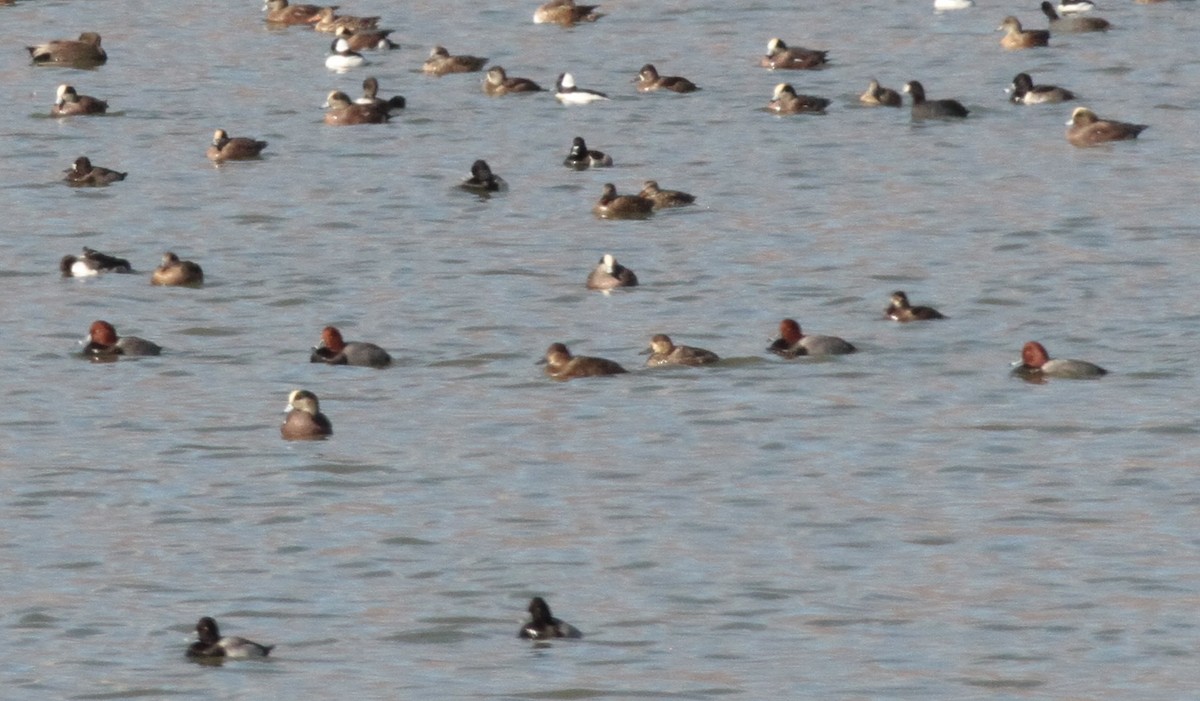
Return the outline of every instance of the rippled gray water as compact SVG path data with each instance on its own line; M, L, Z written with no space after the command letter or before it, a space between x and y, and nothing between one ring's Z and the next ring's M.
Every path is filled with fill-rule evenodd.
M993 30L1006 13L1043 27L1032 1L935 16L930 3L608 2L600 22L570 30L529 23L537 2L355 3L343 11L382 15L402 48L340 77L323 68L329 35L264 28L258 3L28 2L0 8L0 145L2 319L7 330L0 479L6 699L238 698L1185 699L1200 686L1197 435L1195 282L1198 4L1102 3L1110 34L1055 37L1050 49L1005 54ZM534 363L553 340L636 367L653 332L717 351L728 361L712 369L639 371L616 379L551 383ZM418 69L432 43L481 56L550 87L561 70L615 97L610 103L563 109L548 94L490 100L478 90L482 74L428 79ZM1011 107L1002 92L1018 71L1076 90L1101 115L1152 125L1137 142L1079 151L1062 138L1070 106ZM635 191L646 178L697 194L700 205L634 222L597 221L589 210L604 181ZM973 111L965 124L911 124L906 110L860 109L855 100L871 76L894 88L918 78L932 97L957 97ZM410 104L389 126L336 129L321 124L323 97L337 87L353 94L368 73ZM200 667L182 657L198 616L215 615L224 631L278 645L269 662ZM1007 375L1028 339L1110 368L1103 381L1030 385ZM862 353L826 362L782 362L762 352L782 317L853 340ZM384 371L309 365L308 350L326 323L390 349L398 364ZM21 46L86 30L101 32L110 63L94 71L30 67ZM163 357L95 366L73 356L95 318L165 345ZM326 443L283 443L277 429L289 390L316 391L336 430ZM583 641L534 650L514 637L528 598L537 593L586 634ZM832 52L828 70L778 75L755 66L770 36ZM56 261L86 245L131 259L142 275L61 280ZM761 111L780 79L835 101L826 117L777 118ZM271 141L263 161L211 167L203 150L214 128ZM167 248L203 264L209 283L201 290L150 287L148 273ZM643 287L610 297L583 289L586 273L606 251L637 271ZM58 82L110 101L111 116L57 121L46 117ZM77 155L131 174L108 189L70 190L57 180ZM696 95L636 95L631 80L645 61L702 85ZM899 326L879 319L892 289L946 312L947 322ZM454 190L474 159L485 158L512 189L486 201ZM576 173L559 164L575 134L615 156L616 169Z

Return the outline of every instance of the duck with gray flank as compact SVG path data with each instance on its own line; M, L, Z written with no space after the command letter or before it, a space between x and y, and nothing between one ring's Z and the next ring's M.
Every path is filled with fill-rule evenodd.
M555 98L564 105L581 105L596 101L609 100L608 95L602 92L580 88L576 84L574 77L571 73L561 73L556 80Z
M162 347L148 340L134 336L119 336L111 323L103 320L96 320L90 325L83 352L84 357L97 361L113 361L120 357L145 356L156 356L161 354Z
M885 318L904 323L921 320L945 319L943 315L934 308L926 306L912 306L909 301L905 292L901 291L896 291L891 294L889 306L884 311Z
M266 22L273 24L288 25L295 25L312 24L318 21L322 7L310 4L289 5L288 0L267 0L263 9L267 12Z
M714 363L719 361L717 354L702 348L674 344L669 336L665 334L656 334L651 338L649 347L641 353L650 356L645 364L651 367L669 365L695 366Z
M494 65L487 72L482 85L483 92L490 96L500 96L515 93L524 93L536 92L544 90L537 83L527 78L519 77L509 77L502 66Z
M345 15L338 15L334 13L336 7L321 7L316 15L316 21L313 28L318 32L331 33L336 33L339 28L347 28L353 30L369 30L377 28L380 17L364 17Z
M161 286L176 286L199 287L203 285L204 279L203 271L199 265L193 261L180 259L174 252L169 251L163 254L161 264L153 271L151 281L152 285Z
M857 349L851 344L840 337L821 335L806 335L802 333L800 325L793 319L785 319L780 322L780 338L776 339L766 350L785 358L791 359L802 356L837 355L854 353Z
M285 418L280 428L281 435L284 440L321 440L331 435L333 431L330 420L320 411L319 400L315 394L307 390L298 389L291 392L288 398Z
M133 273L132 268L128 260L103 253L85 246L80 256L66 255L60 260L60 271L63 277L89 277L98 275L103 272L126 273Z
M1111 23L1103 18L1088 16L1076 16L1060 17L1050 2L1044 0L1041 4L1041 9L1048 19L1050 30L1054 32L1069 33L1103 32L1111 29Z
M783 69L794 70L818 68L826 64L828 51L824 50L814 50L801 47L788 47L781 38L773 38L769 40L767 53L760 61L761 66L773 70Z
M331 91L327 97L326 104L327 110L324 117L325 124L336 126L372 124L381 124L388 122L389 116L387 108L380 104L375 103L365 104L351 102L349 97L341 91Z
M363 96L355 100L355 104L372 105L382 109L390 115L391 111L404 109L406 106L406 100L404 96L400 95L396 95L386 100L378 97L378 93L379 87L377 79L369 76L363 80L362 85L363 91Z
M593 211L596 215L602 218L644 218L651 214L654 207L654 201L639 195L618 195L615 186L611 182L603 185L601 197L594 206Z
M342 334L336 327L327 326L322 329L320 343L312 349L309 362L336 365L343 365L378 368L388 367L392 361L390 355L381 347L375 343L357 341L351 342L344 341Z
M100 34L93 32L82 32L77 40L54 40L40 44L26 47L34 64L45 65L67 65L79 68L87 68L104 64L107 60L106 51L102 48Z
M655 209L659 209L685 206L695 202L695 196L688 193L676 190L664 190L659 188L657 181L653 180L647 180L638 196L652 200Z
M1014 364L1013 374L1034 382L1044 382L1045 378L1084 379L1095 379L1107 374L1107 370L1090 362L1070 359L1051 359L1042 343L1031 341L1023 345L1021 360Z
M860 95L859 99L862 104L874 106L902 107L902 96L895 90L881 86L879 82L875 79L871 79L865 92Z
M686 93L693 92L699 89L692 81L680 76L660 76L653 64L645 64L641 69L636 79L638 92L648 92L660 90L665 90L678 93Z
M352 51L377 50L391 50L400 47L388 38L393 30L387 29L363 29L357 30L344 26L339 26L335 32L335 36L347 40Z
M612 158L606 153L596 150L589 150L583 137L575 136L568 155L564 160L564 165L575 170L585 170L591 167L610 167L614 164Z
M909 93L912 98L911 116L914 120L933 119L955 119L966 118L970 111L955 99L927 100L923 85L917 81L910 81L904 85L904 92Z
M443 47L439 45L432 48L429 56L424 63L422 69L424 73L435 76L440 76L453 73L475 72L481 70L487 62L487 58L468 55L452 55Z
M74 161L71 168L65 171L67 175L64 179L70 186L106 186L114 182L126 179L127 173L93 165L87 157L81 156Z
M579 5L573 0L550 0L536 9L532 19L535 24L549 23L570 26L579 22L593 22L602 17L602 13L597 12L599 5Z
M1077 95L1066 89L1051 85L1034 85L1031 76L1026 73L1019 73L1014 78L1011 85L1005 90L1010 94L1010 101L1016 104L1032 105L1037 104L1058 103L1075 99Z
M1141 132L1146 129L1147 125L1129 123L1099 118L1094 112L1084 107L1076 107L1067 123L1068 127L1066 134L1067 140L1073 145L1079 147L1089 147L1109 142L1136 139Z
M605 291L622 287L632 287L638 285L638 278L633 271L618 263L612 254L604 254L597 265L589 274L586 283L588 289Z
M768 104L767 109L772 112L779 114L799 114L803 113L824 114L824 110L831 104L829 99L797 93L790 83L781 83L775 86L772 99Z
M51 116L64 116L104 114L108 107L108 102L86 95L79 95L73 86L66 84L60 84L56 92L56 100L51 109Z
M1010 15L1005 18L996 30L1005 32L1000 41L1002 47L1009 50L1016 50L1028 48L1044 47L1049 45L1050 32L1046 30L1024 30L1018 18Z
M547 602L541 597L534 597L527 608L531 617L529 621L522 626L518 633L518 638L542 641L557 638L577 639L582 638L581 632L573 626L553 616Z
M460 183L459 187L470 192L481 194L496 192L507 188L505 181L501 177L494 174L485 160L478 159L471 165L471 175Z
M190 645L186 653L189 658L214 661L229 658L237 658L242 659L267 657L274 645L262 645L244 638L233 636L221 636L216 621L208 616L200 618L196 626L198 640Z
M218 163L230 160L244 160L257 159L268 144L268 142L247 137L230 137L224 129L217 129L214 133L213 139L206 151L206 157L213 162Z
M565 345L561 343L553 343L548 347L544 359L538 363L546 365L545 373L553 379L565 381L576 378L587 377L608 376L626 373L625 369L616 362L602 358L585 356L573 356Z

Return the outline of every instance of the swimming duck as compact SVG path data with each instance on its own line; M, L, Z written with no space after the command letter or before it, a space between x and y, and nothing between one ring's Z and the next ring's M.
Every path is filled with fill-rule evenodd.
M564 160L564 165L575 170L584 170L590 167L609 167L613 165L612 157L598 150L589 150L583 138L578 136L573 139L572 147L568 155Z
M901 291L894 291L891 296L889 306L884 310L885 318L901 322L908 322L920 320L929 320L946 318L935 309L927 306L911 306L905 292Z
M871 79L865 92L859 98L860 102L867 105L880 106L900 107L902 103L901 95L896 91L889 88L882 87L877 80Z
M910 81L904 85L904 92L909 93L912 98L911 114L913 119L917 120L928 119L943 119L966 118L970 111L959 102L952 99L926 100L924 88L919 81Z
M1059 13L1066 14L1070 14L1090 11L1095 8L1095 3L1090 0L1061 0L1057 9Z
M695 197L688 193L676 190L661 190L656 180L647 180L638 196L652 200L655 209L679 207L694 203Z
M398 45L391 41L388 37L394 30L386 29L360 29L356 30L346 26L338 26L335 31L335 36L345 39L349 44L352 51L374 50L389 50L398 48Z
M206 155L209 160L219 163L228 160L244 160L258 158L263 149L267 146L268 142L245 137L229 137L226 131L218 128L214 133L213 139L206 151Z
M595 101L611 99L604 93L577 87L572 74L568 73L561 73L556 81L556 87L555 98L564 105L572 105L586 104Z
M142 338L134 336L128 336L118 337L115 329L109 322L102 320L96 320L91 324L85 343L83 355L97 361L110 361L115 360L120 356L158 356L162 350L161 346Z
M833 336L813 335L804 335L799 324L791 319L785 319L780 322L780 338L774 341L766 350L789 359L801 356L836 355L853 353L857 350L853 345L841 338Z
M641 92L655 91L660 89L680 93L686 93L698 90L697 86L692 81L680 76L660 76L653 64L645 64L641 69L637 77L637 90Z
M782 39L774 38L769 40L767 53L760 61L760 65L772 70L781 69L812 69L826 64L828 51L822 50L813 50L800 47L789 48Z
M630 287L639 285L636 274L631 270L619 264L611 254L604 254L599 263L590 273L587 279L586 285L588 289L601 290L609 290L621 287Z
M310 362L334 365L345 365L378 368L384 368L390 365L392 360L389 354L381 347L373 343L365 342L345 342L339 330L332 326L326 326L321 333L321 340L318 346L314 347L310 356Z
M324 122L329 125L339 126L384 123L388 121L389 113L384 106L374 103L368 104L352 103L347 95L340 91L331 91L327 97L326 104L328 109L324 117Z
M533 16L533 23L554 23L569 26L581 21L592 22L604 16L595 10L600 6L594 5L578 5L572 0L551 0L538 7Z
M285 419L280 428L282 438L286 440L319 440L333 434L331 422L320 410L318 397L310 391L298 389L291 392L288 399Z
M366 30L375 29L381 17L362 17L346 15L334 15L336 7L323 7L318 10L314 27L317 32L334 33L340 28L347 28L353 30Z
M487 72L482 87L484 93L490 96L500 96L512 93L521 93L542 91L541 87L535 82L527 78L515 77L509 78L502 66L492 66Z
M210 617L202 617L196 625L198 641L190 645L186 654L189 658L213 659L222 658L259 658L266 657L274 647L273 645L264 645L239 637L221 637L215 620Z
M566 380L583 377L606 376L628 372L614 361L596 357L580 356L573 356L563 343L553 343L548 347L544 359L538 364L546 364L545 373L555 380Z
M1096 32L1108 31L1111 27L1111 23L1101 17L1079 16L1060 17L1050 2L1044 0L1041 4L1041 9L1048 19L1051 30L1055 32L1073 33Z
M81 156L74 161L71 168L65 171L67 175L64 179L70 186L106 186L113 182L124 180L127 174L106 168L93 166L88 158Z
M1010 99L1013 103L1029 105L1048 103L1057 103L1075 99L1075 94L1063 88L1051 85L1034 85L1030 76L1026 73L1020 73L1015 76L1011 85L1005 91L1010 93Z
M373 77L368 77L363 80L362 85L364 92L362 97L355 100L355 104L372 105L381 108L390 115L390 111L403 109L407 106L405 96L397 95L385 100L377 96L379 87L377 79Z
M263 9L267 12L266 19L267 23L288 25L311 24L318 21L320 12L323 8L319 6L308 4L289 5L288 0L267 0Z
M1045 377L1053 377L1069 379L1080 379L1097 378L1107 374L1107 370L1090 362L1067 359L1051 359L1043 345L1037 342L1030 341L1023 346L1021 359L1014 369L1013 373L1026 379L1043 382Z
M65 64L80 68L94 67L106 63L107 54L101 46L101 36L94 32L82 32L77 40L54 40L33 46L26 46L34 64Z
M830 100L824 98L796 93L793 87L788 83L781 83L775 86L772 99L768 104L767 109L778 114L823 113L825 108L829 106Z
M674 345L670 337L664 334L656 334L651 339L649 348L641 353L650 355L646 363L647 366L677 365L694 366L718 362L719 357L713 352L700 348L683 345L679 346Z
M534 597L527 608L531 616L531 620L523 625L518 634L519 638L538 641L554 638L564 638L577 639L583 637L579 630L567 623L553 616L547 602L541 597Z
M1024 30L1019 20L1014 16L1007 16L996 30L1005 32L1000 41L1001 46L1006 49L1013 50L1047 46L1050 38L1050 32L1046 30Z
M128 260L105 254L85 246L80 256L66 255L60 260L60 271L63 277L88 277L97 275L102 272L131 273L132 269Z
M974 0L934 0L934 8L936 12L951 11L966 9L974 6Z
M363 55L352 50L348 41L344 38L338 37L331 45L332 54L328 56L325 62L326 67L333 71L344 72L350 69L362 66L368 63Z
M106 112L108 105L106 101L85 95L79 95L74 87L67 84L60 84L57 89L55 102L51 110L51 116L64 116L102 114Z
M162 263L153 271L151 281L152 285L163 286L183 286L198 287L202 285L204 281L203 271L199 265L192 261L182 260L173 252L168 251L162 255Z
M1067 141L1078 147L1086 147L1108 142L1135 139L1148 125L1143 125L1102 119L1089 109L1077 106L1073 112L1070 120L1066 123L1069 127L1066 133Z
M494 174L487 163L483 159L478 159L471 165L471 176L465 179L459 184L460 188L472 192L482 194L499 191L507 187L506 183L501 177Z
M434 46L423 65L423 72L430 75L439 76L452 73L474 72L481 70L488 60L486 57L478 57L467 55L459 55L453 56L449 54L448 50L441 46Z
M655 206L653 201L639 195L618 195L614 185L606 182L603 187L601 196L593 208L593 213L602 218L642 218L650 214Z

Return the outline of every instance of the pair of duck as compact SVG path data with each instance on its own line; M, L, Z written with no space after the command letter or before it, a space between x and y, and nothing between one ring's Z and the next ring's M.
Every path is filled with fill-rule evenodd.
M128 260L119 257L108 255L85 246L80 256L66 255L60 261L60 271L63 277L90 277L109 272L118 273L133 273ZM173 252L168 251L163 255L161 263L152 273L151 284L162 286L188 286L197 287L203 284L203 272L200 266L192 261L182 260Z
M695 196L678 190L662 190L656 180L646 180L642 190L636 195L619 195L613 183L604 184L601 195L592 210L597 217L610 219L623 218L643 218L660 209L686 206L695 202Z
M1052 32L1072 33L1102 32L1111 29L1111 24L1103 18L1087 16L1073 16L1061 17L1049 1L1042 1L1040 8L1049 21L1049 30L1026 30L1015 16L1006 16L997 30L1005 32L1000 41L1002 47L1009 50L1016 50L1048 46Z

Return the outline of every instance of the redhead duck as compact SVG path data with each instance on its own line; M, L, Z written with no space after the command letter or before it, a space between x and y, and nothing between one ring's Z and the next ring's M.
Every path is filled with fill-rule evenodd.
M393 30L387 29L355 29L345 26L340 26L334 31L336 37L346 39L353 51L374 50L389 50L398 48L398 46L388 38Z
M201 267L195 262L181 259L173 252L168 251L162 255L162 263L153 271L151 283L158 286L182 286L199 287L204 283L204 276Z
M882 87L877 80L871 79L865 92L859 98L861 103L874 106L881 106L900 107L902 103L901 95L896 91L889 88Z
M554 638L562 638L577 639L582 637L581 632L571 625L553 616L547 602L541 597L534 597L527 608L531 616L531 620L523 625L517 634L519 638L539 641Z
M911 110L912 118L916 120L931 119L943 119L966 118L970 111L955 99L926 100L924 88L919 81L911 81L905 84L903 90L912 96L912 106Z
M850 354L856 351L855 347L843 339L833 336L811 335L804 335L799 324L791 319L785 319L780 322L780 338L774 341L766 350L789 359L801 356L832 355Z
M342 72L365 65L368 63L363 55L352 50L347 40L339 37L332 42L331 47L332 54L327 57L325 63L326 67L337 72Z
M128 260L108 255L85 246L82 250L82 256L66 255L60 260L60 270L63 277L88 277L97 275L103 272L132 273L132 269Z
M94 32L84 32L75 40L54 40L33 46L26 46L34 64L64 64L80 68L94 67L106 63L107 54L101 46L101 36Z
M1102 119L1089 109L1077 106L1073 112L1070 120L1066 123L1069 127L1066 133L1067 140L1073 145L1079 147L1087 147L1114 141L1136 139L1141 132L1148 127L1144 125Z
M578 356L573 356L565 345L561 343L553 343L548 347L544 359L538 364L546 364L545 373L555 380L565 380L584 377L607 376L626 373L625 369L616 362L598 357Z
M675 190L661 190L656 180L647 180L638 196L652 200L654 209L679 207L694 203L695 197L688 193Z
M1109 21L1099 17L1083 17L1079 16L1065 17L1060 17L1050 2L1044 0L1041 4L1041 9L1049 21L1050 29L1056 32L1073 33L1096 32L1106 31L1112 27Z
M945 319L944 315L932 307L924 306L911 306L905 292L901 291L894 291L891 296L889 305L885 310L885 317L902 323L921 320Z
M1047 377L1071 379L1080 379L1097 378L1107 374L1107 370L1090 362L1067 359L1051 359L1043 345L1037 342L1030 341L1023 346L1021 359L1014 370L1014 374L1035 381L1043 381Z
M267 0L263 9L267 12L266 19L267 23L287 25L310 24L318 21L322 7L310 4L289 5L288 0Z
M774 38L769 40L767 53L760 61L760 65L772 70L781 69L812 69L826 64L828 51L822 50L813 50L800 47L789 48L782 39Z
M775 86L772 99L768 104L767 109L778 114L823 113L830 103L828 99L796 93L793 87L788 83L781 83Z
M74 161L71 168L65 171L67 175L64 179L70 186L106 186L114 182L126 179L127 173L92 165L89 158L81 156Z
M1007 90L1010 94L1010 99L1013 103L1028 105L1050 103L1057 103L1075 99L1075 94L1063 88L1051 85L1034 85L1030 76L1026 73L1020 73L1015 76L1011 85Z
M515 77L509 78L502 66L492 66L488 71L482 85L483 92L490 96L500 96L512 93L524 93L542 91L541 87L535 82L527 78Z
M641 92L649 92L659 90L666 90L678 93L684 93L693 92L699 89L692 81L680 76L660 76L653 64L645 64L641 69L637 77L637 90Z
M577 87L572 74L568 73L561 73L556 80L555 98L564 105L576 105L587 104L591 102L610 99L607 94L600 92Z
M56 100L51 109L51 116L64 116L102 114L106 112L108 105L106 101L85 95L79 95L74 87L66 84L62 84L57 87Z
M1066 14L1071 14L1085 12L1089 11L1095 8L1095 3L1090 0L1061 0L1057 9L1059 13Z
M364 17L334 14L336 7L329 6L320 8L317 13L314 28L317 32L336 33L339 28L347 28L353 30L375 30L381 17Z
M85 339L84 356L97 361L110 361L115 360L120 356L158 356L162 350L161 346L142 338L134 336L128 336L118 337L116 330L108 321L96 320L90 325L88 335Z
M670 337L664 334L656 334L651 338L649 347L642 353L650 356L646 362L647 366L677 365L694 366L719 362L719 357L714 353L705 349L683 345L679 346L674 345Z
M639 285L636 274L631 270L619 264L611 254L604 254L600 260L599 264L592 270L587 279L586 285L588 289L601 290L609 290L621 287L630 287Z
M589 150L583 138L578 136L573 139L572 147L568 155L564 160L564 165L575 170L584 170L590 167L609 167L613 165L612 159L609 155L597 150Z
M320 344L314 347L309 362L321 362L332 365L346 365L379 368L384 368L390 365L392 360L389 354L382 348L374 343L364 342L345 342L339 330L332 326L327 326L322 330Z
M289 395L285 419L280 428L282 438L286 440L319 440L333 434L331 422L319 409L319 400L315 394L307 390L294 390Z
M190 645L186 653L189 658L207 659L230 658L260 658L267 657L274 646L261 644L239 637L221 637L215 620L210 617L202 617L196 625L198 641Z
M603 187L601 196L593 208L593 213L602 218L643 218L649 215L655 206L653 201L639 195L618 195L614 185L606 182Z
M364 92L362 97L355 100L355 104L373 105L383 109L390 114L391 111L403 109L407 106L405 96L397 95L385 100L377 96L379 87L377 79L373 77L366 77L362 83Z
M229 137L226 131L218 128L214 133L213 139L205 154L209 160L219 163L228 160L245 160L258 158L263 149L267 146L268 142L245 137Z
M446 74L455 73L473 72L481 70L488 60L486 57L478 57L467 55L450 55L447 49L439 45L434 46L424 64L422 69L424 73L435 76L441 76Z
M569 26L581 21L592 22L604 16L595 10L600 6L594 5L577 5L574 0L551 0L536 9L533 18L533 22L538 24L545 23L559 24Z
M1006 49L1011 50L1048 46L1050 35L1048 30L1024 30L1019 20L1014 16L1009 15L996 30L1005 32L1000 41L1001 46Z
M389 118L389 114L386 108L382 105L374 103L368 104L352 103L347 95L340 91L331 91L327 97L326 104L328 109L324 117L325 124L336 126L371 124L379 124L387 122Z
M459 186L463 189L477 193L483 193L496 192L506 188L506 183L501 177L494 175L486 161L479 159L472 164L470 177L462 181Z

